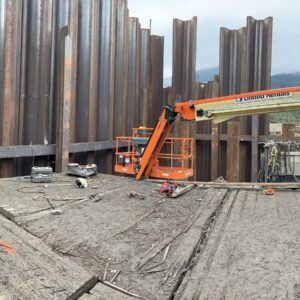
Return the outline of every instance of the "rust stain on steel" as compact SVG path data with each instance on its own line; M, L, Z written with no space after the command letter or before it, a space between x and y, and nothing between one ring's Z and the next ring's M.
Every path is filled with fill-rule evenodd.
M90 35L89 39L90 47L89 59L90 57L89 65L90 63L89 84L88 112L87 123L88 121L87 133L88 137L88 142L96 142L97 124L97 106L98 88L97 90L98 82L98 78L99 66L98 62L99 54L99 27L100 23L99 14L100 11L99 6L99 1L93 1L91 4L89 16L90 16ZM90 153L89 158L89 162L94 162L94 155Z
M211 147L211 180L214 180L218 178L219 176L219 153L220 135L219 124L212 124L212 129L211 134L212 132Z
M227 149L227 173L226 177L227 181L232 182L238 182L239 180L239 160L237 159L239 156L240 144L239 139L240 141L240 123L238 122L234 122L230 121L227 123L228 127Z
M56 138L57 142L56 153L56 172L63 172L67 171L67 165L69 161L68 149L69 145L70 113L71 100L70 95L71 95L72 77L72 69L69 64L64 63L62 73L63 73L62 96L57 104L57 125L56 129L57 133ZM68 34L68 29L66 26L62 31L62 37L64 40L64 45L62 45L61 53L63 54L64 60L65 62L72 58L72 42L71 38Z
M70 36L73 42L72 45L72 65L73 69L72 76L71 89L72 99L70 111L70 119L72 120L72 124L70 128L70 142L74 143L76 140L76 128L75 124L77 123L76 114L76 109L77 87L77 76L78 68L77 64L78 58L77 59L78 51L78 23L79 17L78 4L78 0L70 0L67 8L69 12L66 16L69 16L69 28ZM58 2L62 4L64 3Z
M210 120L205 122L200 122L196 124L196 135L198 133L202 134L209 135L211 142L205 141L197 141L196 145L197 165L197 180L210 180L215 179L220 176L219 171L221 162L219 158L220 156L220 138L219 125L215 125L214 128ZM220 86L219 77L215 75L214 79L205 83L195 83L194 88L194 92L193 99L202 99L216 97L220 96ZM211 172L207 172L208 169Z
M2 24L1 29L0 48L2 73L0 87L1 85L0 108L0 144L4 146L13 145L17 143L18 133L18 124L19 120L18 116L19 96L20 57L21 24L20 17L22 14L22 6L20 1L5 0L1 4L2 11L0 16L0 20ZM14 169L14 164L12 160L2 160L0 164L0 173L1 177L12 176Z

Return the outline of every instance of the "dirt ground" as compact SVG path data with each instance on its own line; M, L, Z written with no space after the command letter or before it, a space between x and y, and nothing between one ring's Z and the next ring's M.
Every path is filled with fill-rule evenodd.
M39 245L38 251L45 251L45 255L41 253L41 259L47 261L58 256L56 269L63 263L65 267L65 276L73 276L78 273L73 287L62 281L65 296L78 285L78 289L91 276L98 276L112 282L116 286L135 294L142 299L297 299L300 295L299 264L300 200L298 191L278 191L272 196L264 196L261 191L253 190L207 189L197 188L175 199L163 197L157 192L159 185L148 181L137 182L130 178L99 174L94 178L89 180L89 187L85 189L77 189L74 184L75 178L58 174L53 184L32 184L28 178L17 178L0 180L0 212L5 218L6 226L0 226L0 238L16 248L16 266L10 267L15 262L0 247L0 262L7 270L13 269L16 274L5 277L6 285L0 283L0 299L24 299L17 296L19 292L10 281L18 277L18 265L24 257L16 237L12 237L8 232L9 222L16 227L15 236L30 235ZM100 283L80 299L127 299L132 298ZM42 289L42 293L33 294L25 299L60 299ZM126 195L131 191L145 194L145 199L131 198ZM54 278L53 269L42 276L51 278L54 285L59 281L59 276ZM31 279L34 284L39 285L38 281Z

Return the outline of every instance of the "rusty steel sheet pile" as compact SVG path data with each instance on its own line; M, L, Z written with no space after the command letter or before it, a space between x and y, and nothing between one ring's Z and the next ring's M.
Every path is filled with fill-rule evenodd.
M164 50L163 37L152 36L150 29L142 29L138 18L129 17L128 0L103 0L99 1L73 0L40 0L34 1L14 0L0 0L0 20L2 25L0 31L0 65L4 71L0 76L0 146L27 145L51 145L56 143L62 147L66 140L66 133L69 143L87 143L113 141L117 135L131 134L131 128L141 125L150 126L157 106L162 106L163 98L163 54ZM8 159L0 159L0 176L9 176L29 173L33 159ZM89 160L96 160L102 171L110 173L112 169L113 152L109 149L99 153L71 154L70 160L82 162ZM39 153L39 157L34 159L36 164L48 164L55 159L54 155L44 156ZM70 98L69 117L65 117L62 99ZM63 90L68 83L68 90ZM152 105L152 98L157 102ZM66 126L67 131L59 126Z
M30 0L0 0L0 66L2 71L0 77L0 145L5 147L33 145L32 151L34 158L21 158L20 153L0 158L0 177L29 174L33 164L52 165L56 162L57 170L64 170L70 148L70 160L80 163L97 163L101 172L112 173L114 140L119 135L131 135L132 127L143 126L154 126L164 104L193 99L201 99L247 91L262 90L270 87L272 36L272 18L257 20L247 17L247 26L237 30L221 28L220 39L220 74L207 83L196 83L197 17L185 21L173 19L173 61L172 86L163 90L164 37L155 35L150 29L142 28L138 17L131 17L127 0ZM181 136L195 136L197 141L195 173L198 180L210 180L221 176L230 178L230 174L226 174L227 156L227 123L216 127L207 122L203 124L179 123L174 130ZM240 135L249 137L240 146L239 180L257 180L257 153L259 136L268 134L268 116L253 117L238 118ZM251 157L251 161L244 161L247 155Z
M246 92L270 89L271 67L272 36L273 17L262 20L256 20L251 17L247 17L247 25L237 30L233 30L221 27L220 32L220 49L219 76L215 76L213 80L206 83L198 83L195 79L196 32L197 24L197 18L186 21L174 19L173 24L173 67L172 88L164 88L164 103L175 103L172 101L186 101L192 99L203 99ZM182 122L177 129L177 133L182 136L196 136L196 169L194 173L197 180L213 180L221 176L230 181L234 180L243 181L257 181L258 163L258 141L260 136L269 135L269 120L267 114L262 116L242 117L235 119L238 124L238 129L230 132L238 133L238 139L246 138L238 146L239 165L227 155L227 148L232 149L231 145L227 145L227 135L228 121L220 125L213 125L208 121L196 125ZM233 171L227 171L227 166ZM230 165L234 163L235 169Z

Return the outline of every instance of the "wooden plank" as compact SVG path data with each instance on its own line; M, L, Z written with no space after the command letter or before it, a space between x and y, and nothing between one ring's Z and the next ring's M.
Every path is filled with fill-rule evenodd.
M210 187L231 188L258 188L271 187L275 189L280 189L284 188L289 189L299 189L300 187L300 182L212 182L190 181L175 181L178 183L189 184L193 183L200 187ZM148 181L156 183L162 183L166 182L165 180L153 179L148 179L145 181Z
M87 293L88 293L99 283L99 279L97 276L93 276L86 282L75 291L72 295L68 296L66 300L78 300L82 296Z
M177 187L174 192L173 192L171 196L172 198L176 198L182 195L195 188L195 185L193 184L189 184L189 185L182 187Z
M18 226L14 223L0 216L1 239L15 251L10 253L0 250L1 274L5 275L0 282L0 299L3 294L5 299L65 299L92 277L89 273L69 260L56 254L40 240Z

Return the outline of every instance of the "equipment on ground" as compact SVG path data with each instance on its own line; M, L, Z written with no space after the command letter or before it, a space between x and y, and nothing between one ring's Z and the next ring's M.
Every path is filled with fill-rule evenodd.
M71 175L86 178L88 177L97 175L97 166L96 164L80 165L77 163L68 163L68 174Z
M186 179L193 176L193 146L194 140L187 138L174 138L168 136L175 120L179 117L184 120L191 121L200 121L211 120L215 123L220 123L231 119L235 117L269 113L291 111L300 109L300 87L261 91L201 100L191 100L187 102L177 103L173 106L169 105L164 106L162 113L154 129L142 128L133 129L133 135L130 137L117 137L116 146L116 157L115 172L134 175L137 181L143 177L152 177L168 179ZM122 142L127 142L127 150L122 152L118 145Z
M35 183L51 183L54 177L53 169L50 167L41 167L34 166L31 170L31 181Z
M264 149L260 156L260 163L259 180L262 182L283 182L300 181L300 143L295 141L281 142L268 141L262 145Z

